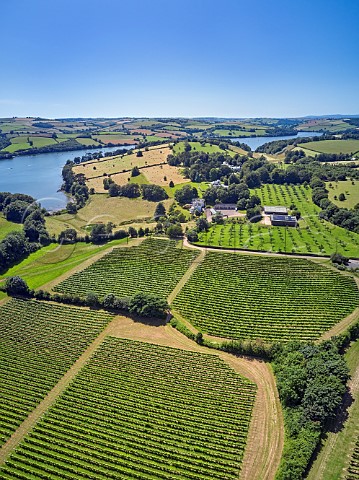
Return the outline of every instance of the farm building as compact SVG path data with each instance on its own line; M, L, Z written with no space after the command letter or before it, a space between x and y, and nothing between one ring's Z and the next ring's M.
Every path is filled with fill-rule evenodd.
M273 215L271 214L278 215L286 215L288 214L288 210L286 207L280 206L263 206L264 214L267 215Z
M235 204L225 204L221 203L223 204L216 204L214 207L214 208L216 211L231 210L237 210L237 205Z
M237 172L241 170L241 166L230 165L228 162L224 161L221 165L228 166L232 171Z
M220 180L216 180L211 182L210 182L212 186L217 188L218 187L222 187L227 189L228 187L228 185L223 184Z
M205 201L203 199L195 198L197 199L193 199L192 204L191 202L190 212L193 213L197 212L202 213L203 210L205 205Z
M285 226L296 227L297 225L297 220L295 216L273 214L272 216L271 214L271 224L274 226Z

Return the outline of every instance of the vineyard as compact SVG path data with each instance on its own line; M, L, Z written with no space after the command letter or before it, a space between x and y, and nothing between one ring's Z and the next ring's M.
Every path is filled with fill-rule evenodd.
M192 352L111 337L107 337L105 341L74 381L14 452L0 471L1 479L75 479L170 479L213 480L238 479L255 395L255 385L239 376L217 356Z
M359 292L354 280L305 259L257 256L226 253L216 253L208 252L204 260L199 266L176 298L173 303L174 308L202 332L212 335L229 338L260 338L267 341L306 340L316 339L340 320L352 312L359 303Z
M53 387L89 344L112 318L107 314L34 301L29 301L13 299L0 308L0 445L4 443L14 431L35 407Z
M120 297L131 296L137 292L154 293L166 298L197 256L199 252L177 248L174 241L147 239L138 246L126 248L117 248L84 270L75 274L55 287L55 291L63 293L74 293L84 296L89 292L94 292L101 296L112 293Z
M348 480L358 480L359 478L359 439L358 439L353 453L351 458L349 467L348 468L348 472L346 477L344 477Z
M314 204L311 199L312 193L310 187L286 185L265 184L259 188L251 191L251 195L257 195L261 200L261 205L279 205L289 207L293 205L301 214L298 228L278 227L267 226L262 223L253 223L236 221L221 225L212 226L208 232L200 233L198 245L216 246L228 248L275 252L285 252L303 254L330 255L336 251L348 257L359 257L359 234L344 229L319 218L319 213L321 209Z

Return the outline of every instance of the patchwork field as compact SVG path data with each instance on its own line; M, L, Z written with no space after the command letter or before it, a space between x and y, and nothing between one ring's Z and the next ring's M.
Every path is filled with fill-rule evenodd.
M0 307L0 445L2 445L35 407L54 386L61 377L113 317L105 313L93 312L88 310L68 307L42 302L13 299Z
M199 245L216 246L234 249L242 249L271 252L286 252L304 254L326 255L328 256L337 251L343 255L358 258L359 254L359 235L332 224L319 218L318 213L322 210L311 201L311 189L303 186L291 186L267 184L250 192L261 197L261 205L280 205L289 207L294 204L301 213L301 219L297 228L267 226L261 223L228 223L224 225L212 226L208 232L199 234Z
M85 296L89 292L96 292L101 298L110 293L122 297L130 296L138 292L153 293L166 298L174 288L199 253L193 250L177 248L175 241L147 239L138 246L126 248L117 248L87 268L73 275L56 286L54 290L61 293L75 292L79 295Z
M243 255L239 254L208 252L204 260L198 267L173 302L173 307L203 333L227 338L252 339L261 339L270 341L305 340L314 340L354 310L359 304L359 292L354 280L307 260L302 259Z
M107 144L110 143L116 145L127 145L134 144L138 143L138 140L142 140L142 137L137 135L133 136L134 135L127 135L119 133L109 134L108 132L107 134L103 134L99 135L94 134L93 137L96 141Z
M359 140L341 140L323 140L314 142L310 142L302 144L298 144L299 149L302 145L304 149L313 151L319 153L337 153L335 154L344 153L353 154L359 151Z
M297 127L298 130L303 131L311 131L340 132L348 129L352 129L354 125L348 124L345 120L315 119L305 122Z
M238 478L255 396L255 385L241 377L216 356L190 352L138 342L107 337L104 343L74 381L12 455L0 472L1 479L55 478L72 479L76 478L109 479L203 479L234 480Z

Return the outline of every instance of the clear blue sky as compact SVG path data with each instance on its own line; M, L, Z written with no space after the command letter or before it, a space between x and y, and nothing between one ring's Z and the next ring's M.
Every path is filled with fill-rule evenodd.
M87 117L152 116L217 116L230 117L295 116L342 113L359 115L359 0L63 0L12 0L1 2L0 116Z

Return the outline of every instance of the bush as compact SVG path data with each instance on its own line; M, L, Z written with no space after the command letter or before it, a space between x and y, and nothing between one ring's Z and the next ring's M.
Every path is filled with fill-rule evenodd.
M26 296L29 295L29 288L26 282L19 276L14 276L6 279L5 285L5 289L8 294L16 296L17 295L22 295Z
M169 307L167 302L159 296L151 294L137 293L130 299L129 304L129 312L145 317L165 318Z

